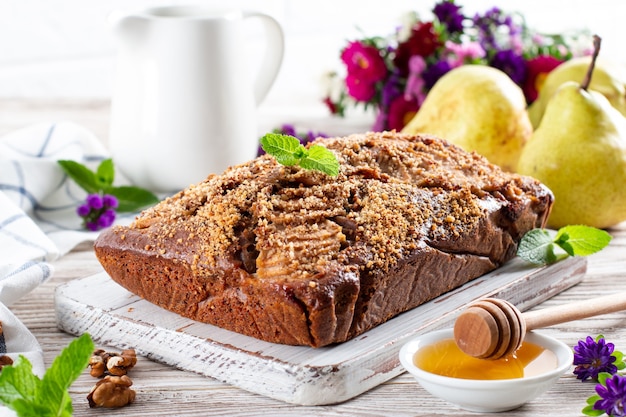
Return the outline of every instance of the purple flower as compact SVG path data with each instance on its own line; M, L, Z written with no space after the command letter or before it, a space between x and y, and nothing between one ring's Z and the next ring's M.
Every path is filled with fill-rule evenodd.
M86 199L86 202L78 207L76 211L79 216L83 219L83 225L87 230L96 231L111 226L114 222L116 217L116 213L115 209L119 206L119 201L115 196L107 194L89 194Z
M297 135L296 130L294 126L290 124L283 124L280 129L278 133L280 133L286 135L297 137Z
M91 207L87 204L83 204L79 206L78 206L76 211L79 217L86 217L90 212L91 211Z
M390 76L386 82L383 86L381 96L381 107L386 110L394 100L403 92L402 81L402 77L396 69Z
M113 195L105 194L102 199L103 199L103 206L115 209L116 208L118 207L119 203L118 199L114 196Z
M596 341L588 335L585 341L580 340L577 345L573 348L574 354L574 358L573 365L575 365L574 374L583 381L587 379L597 380L598 374L602 372L607 372L614 375L617 371L617 367L614 363L617 357L611 355L614 351L614 345L611 343L606 343L604 338L601 338Z
M115 210L111 209L107 209L102 212L97 220L97 223L100 228L104 228L108 227L112 225L116 217L116 213Z
M626 377L618 375L614 375L612 378L608 378L605 382L606 385L598 384L595 389L601 399L594 403L593 408L596 410L604 411L608 416L617 417L622 417L626 416Z
M437 19L446 26L448 31L452 34L456 33L463 32L463 27L464 15L460 12L461 6L456 5L453 0L444 0L434 6L433 13L437 18Z
M527 75L527 69L526 62L522 56L516 54L511 50L503 50L497 52L492 59L490 65L505 72L517 85L522 86L524 85Z
M98 210L102 208L104 203L103 200L102 196L99 194L89 194L86 199L86 201L87 205L93 209L94 209Z
M98 222L90 222L88 221L84 223L85 227L86 228L91 231L97 231L100 229L97 223Z
M430 90L439 79L449 71L452 69L450 63L444 60L436 63L426 68L422 75L426 89Z

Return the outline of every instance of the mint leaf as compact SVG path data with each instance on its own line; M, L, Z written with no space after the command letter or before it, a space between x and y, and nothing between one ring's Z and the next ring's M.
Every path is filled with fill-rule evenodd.
M100 187L101 188L106 188L112 186L114 179L114 168L113 163L111 158L102 161L97 168L96 173L96 180Z
M339 164L334 154L323 146L319 145L312 145L309 149L308 155L300 161L300 165L302 168L316 170L323 172L331 176L337 176L339 172Z
M68 389L72 383L76 380L88 365L91 355L94 350L94 344L89 334L83 334L82 336L72 341L54 360L52 364L43 377L39 393L34 402L36 406L47 407L52 411L52 415L64 415L71 416L72 410L71 397L69 396Z
M599 251L608 245L612 238L610 234L603 230L583 225L573 225L560 228L555 238L555 243L568 253L571 256L587 256Z
M41 382L39 378L32 373L32 365L26 357L20 355L13 365L3 367L2 372L0 372L0 402L4 404L8 405L19 399L23 399L31 402L34 398Z
M20 356L13 365L4 366L0 375L0 402L17 412L19 417L34 416L48 416L71 417L72 413L72 405L68 390L71 385L88 365L89 359L94 349L94 345L89 334L83 334L82 336L72 341L53 362L41 380L32 373L32 365L25 356Z
M296 165L301 157L303 147L298 139L291 136L280 134L267 134L260 139L263 150L274 157L281 164L287 166ZM295 155L299 149L300 155Z
M95 173L84 165L74 161L68 160L59 160L58 163L66 174L88 193L92 194L100 192L100 185Z
M339 172L339 164L336 157L331 151L320 145L312 145L308 149L302 145L298 139L292 136L276 133L268 133L262 137L260 141L262 147L265 152L273 156L277 161L283 165L288 166L298 165L304 169L316 170L327 174L331 176L337 176Z
M105 190L106 193L115 196L118 200L119 204L117 208L117 212L133 212L150 205L156 204L159 200L154 194L142 188L131 186L120 186L116 187L112 187Z
M519 244L517 254L519 257L529 262L540 265L553 263L568 256L586 256L598 252L609 244L611 236L605 231L588 226L566 226L558 230L553 238L547 230L538 228L529 231L522 238ZM555 252L555 246L566 252L558 255Z
M536 264L543 264L555 262L557 258L554 252L554 246L553 239L547 231L543 229L533 229L526 233L521 240L518 247L517 255L521 258L529 262Z

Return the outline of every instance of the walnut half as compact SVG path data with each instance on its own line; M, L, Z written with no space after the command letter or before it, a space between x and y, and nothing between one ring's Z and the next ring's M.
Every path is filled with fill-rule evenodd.
M88 395L87 398L90 408L102 407L105 408L114 408L126 406L134 401L136 393L129 387L133 384L131 380L127 375L117 376L108 375L97 382Z

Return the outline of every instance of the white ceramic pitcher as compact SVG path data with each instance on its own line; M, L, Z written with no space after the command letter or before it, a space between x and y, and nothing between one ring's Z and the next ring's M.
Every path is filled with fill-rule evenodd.
M204 6L168 6L149 9L133 14L111 16L112 25L119 41L117 65L111 109L111 120L109 144L115 165L136 185L158 192L173 192L204 179L211 173L220 173L230 165L245 162L256 155L258 138L256 108L266 95L276 78L283 58L284 40L280 25L270 16L260 13L233 10L220 11ZM245 23L252 18L262 20L266 41L265 55L257 66L245 52ZM251 69L259 68L255 80Z

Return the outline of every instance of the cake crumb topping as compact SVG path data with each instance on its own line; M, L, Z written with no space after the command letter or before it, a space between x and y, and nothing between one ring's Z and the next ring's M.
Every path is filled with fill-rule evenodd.
M335 153L340 163L340 175L334 178L320 172L279 165L272 156L266 155L228 169L222 175L211 175L203 182L193 185L142 213L130 227L147 236L159 255L187 253L195 271L208 271L226 263L243 269L257 279L302 280L313 289L316 285L314 277L333 265L345 265L358 260L360 268L386 271L393 267L403 255L421 248L425 241L453 240L472 232L488 211L513 201L527 198L528 179L501 171L476 154L467 153L444 141L432 137L403 135L393 132L362 134L339 138L321 138L316 141ZM490 204L483 203L489 197Z

